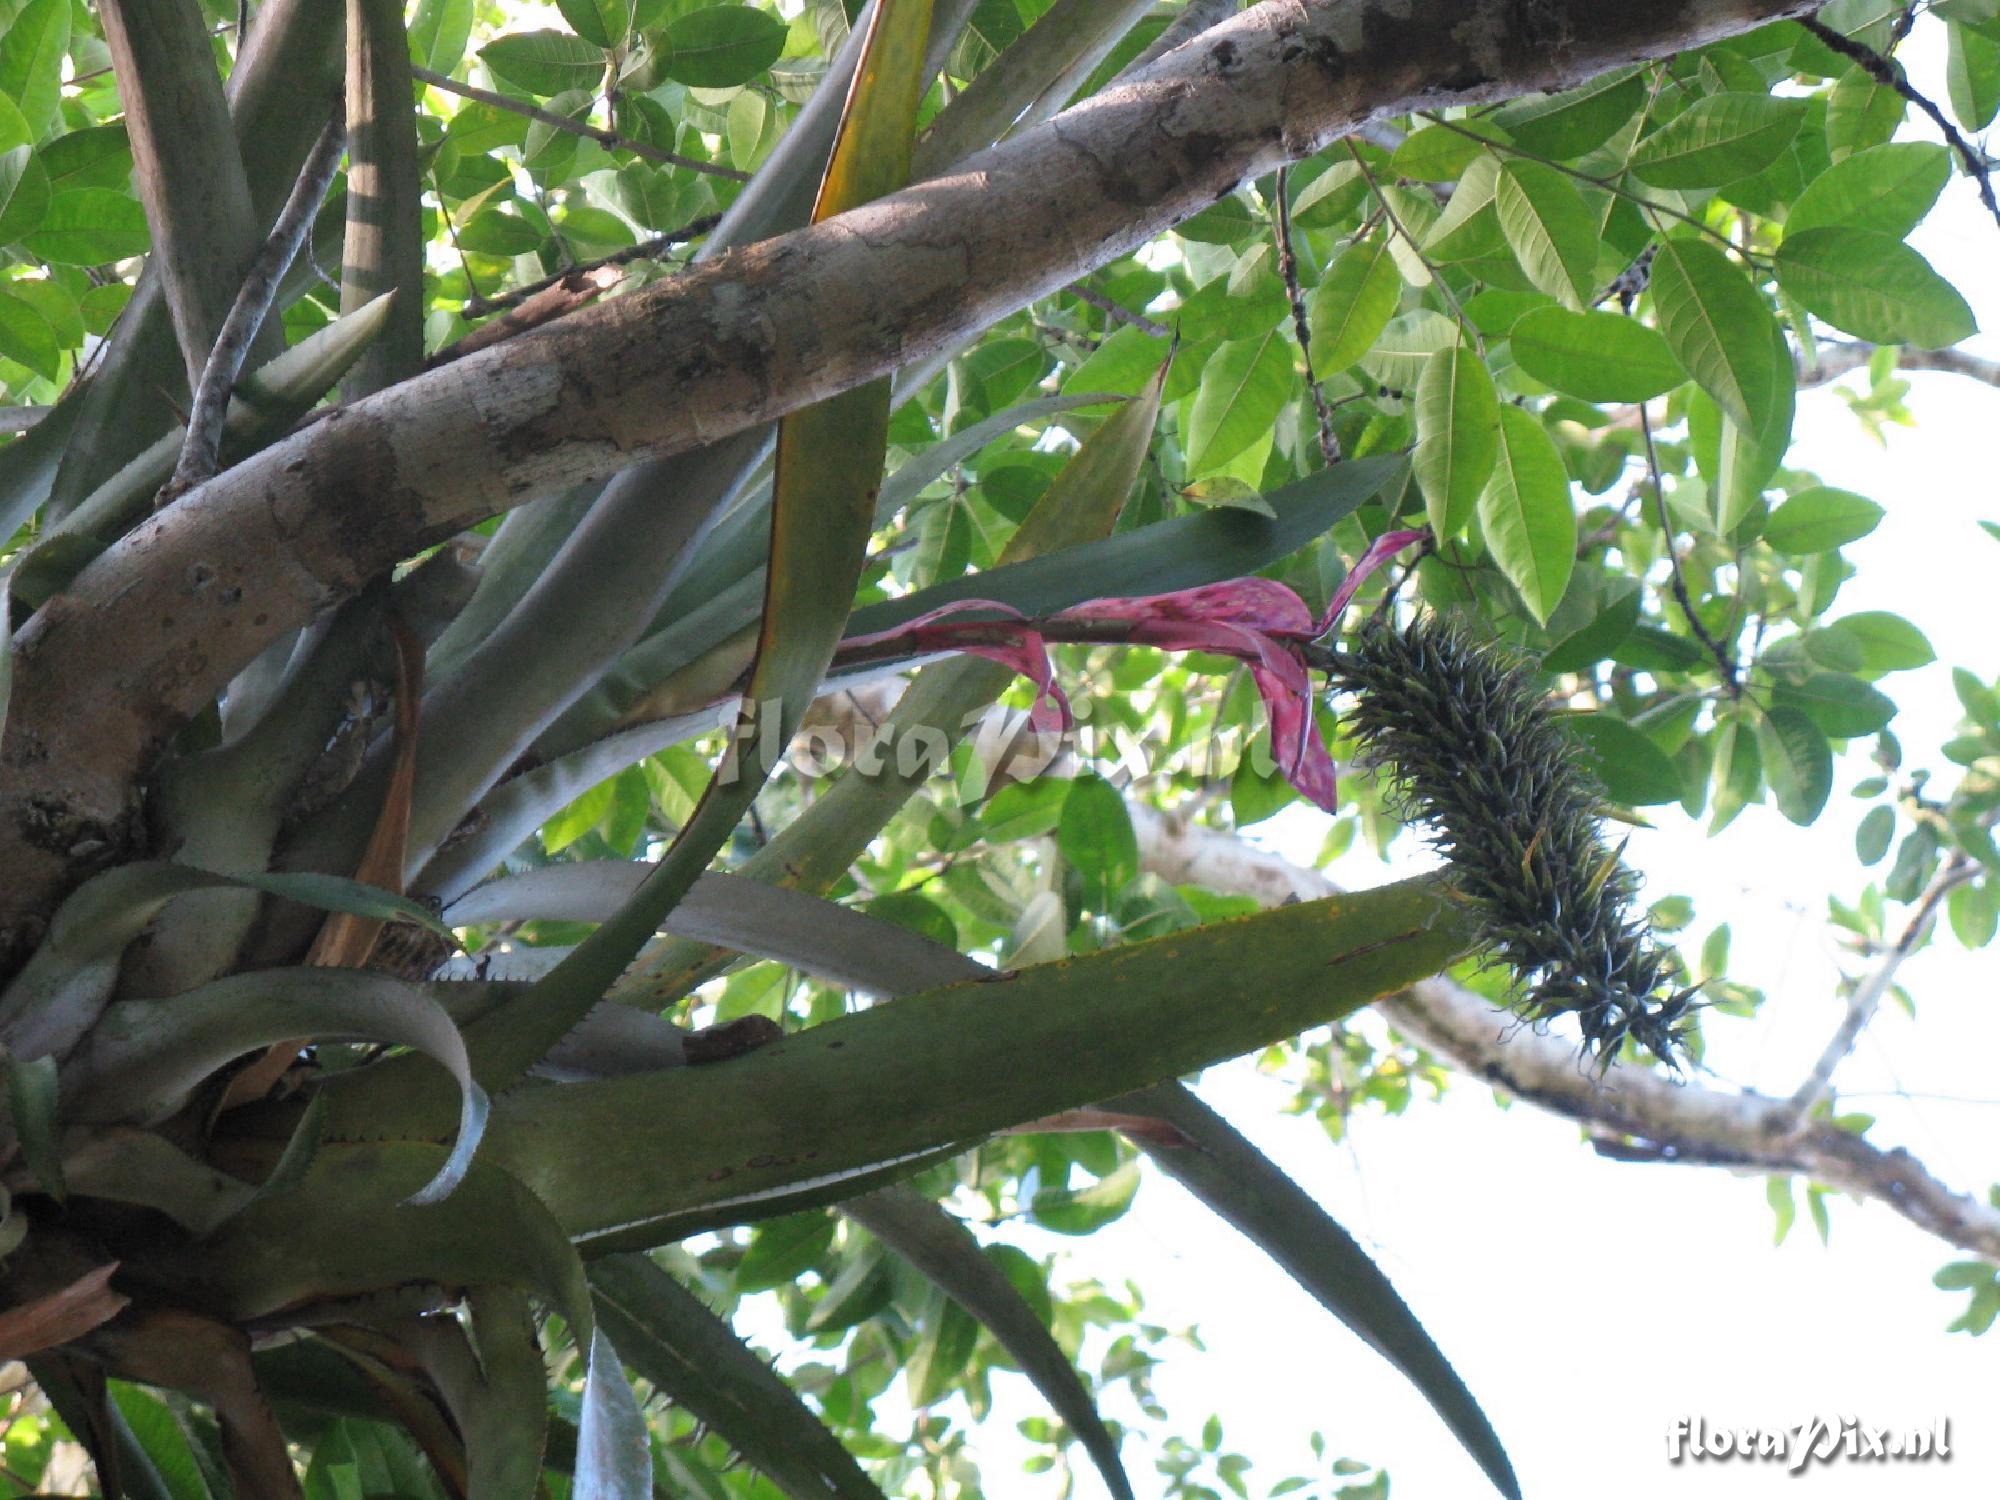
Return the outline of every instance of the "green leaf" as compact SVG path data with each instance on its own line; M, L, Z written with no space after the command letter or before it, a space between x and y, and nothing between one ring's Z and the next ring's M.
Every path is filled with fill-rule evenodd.
M1555 307L1542 307L1519 318L1508 336L1517 364L1530 375L1559 391L1592 402L1635 403L1653 398L1682 383L1688 377L1659 332L1618 313L1595 311L1578 313Z
M832 1245L836 1224L827 1213L814 1211L782 1217L757 1226L748 1250L733 1276L735 1290L741 1295L788 1285L826 1256Z
M1899 239L1908 234L1929 212L1951 174L1952 158L1947 148L1926 142L1901 142L1870 147L1844 158L1807 185L1785 217L1786 236L1824 227L1842 227L1883 233Z
M1881 692L1856 678L1844 674L1818 672L1799 685L1782 685L1774 691L1773 701L1798 708L1828 735L1837 738L1850 738L1873 733L1886 726L1898 711L1894 702Z
M1473 516L1480 495L1492 473L1498 450L1500 409L1493 383L1483 363L1469 347L1458 343L1441 350L1427 362L1416 388L1415 413L1417 439L1411 463L1425 499L1427 518L1434 536L1441 542L1462 532Z
M557 9L579 37L600 48L607 50L624 45L630 33L632 17L630 0L556 0Z
M1857 669L1877 675L1923 667L1936 659L1935 653L1921 631L1904 618L1889 612L1869 611L1846 616L1808 636L1809 650L1818 636L1832 639L1838 649L1853 653Z
M1054 613L1091 598L1173 591L1259 571L1298 549L1373 498L1396 467L1396 460L1379 458L1350 461L1315 473L1267 496L1277 522L1234 509L1180 517L1100 540L1074 544L1046 554L997 566L981 574L856 609L847 632L856 635L891 629L927 611L962 599L985 598L1005 603L1032 617Z
M1915 251L1889 235L1846 227L1826 227L1786 236L1773 263L1783 291L1836 328L1871 342L1940 348L1976 333L1977 324L1964 298Z
M1756 740L1764 774L1782 814L1796 825L1809 826L1815 821L1830 795L1833 780L1831 751L1824 733L1799 709L1779 705L1756 721Z
M1772 320L1765 303L1743 273L1712 245L1689 237L1660 240L1652 269L1650 287L1660 330L1679 362L1727 415L1747 428L1769 409L1779 376L1770 335Z
M668 47L661 59L662 69L675 81L699 87L718 88L744 84L767 70L783 52L787 29L782 21L766 12L746 5L715 5L693 11L670 22L665 34Z
M1452 125L1432 124L1423 126L1407 137L1391 156L1388 170L1394 176L1421 182L1452 182L1459 178L1466 168L1483 150L1480 121L1469 119ZM1504 132L1498 132L1499 138L1505 140ZM1496 134L1488 129L1488 139Z
M74 188L95 187L129 191L129 179L134 165L127 131L123 123L77 129L52 139L36 153L46 171L52 192L59 192Z
M38 229L24 237L23 243L32 255L57 264L96 266L142 254L151 246L143 208L130 194L110 189L86 187L52 193Z
M636 1371L660 1393L710 1427L790 1497L835 1496L842 1500L880 1500L880 1493L850 1455L780 1376L715 1313L643 1255L618 1255L598 1260L588 1272L599 1320Z
M55 333L45 318L24 298L13 294L5 283L0 283L0 355L13 360L46 379L54 382L60 375L60 351Z
M61 1203L68 1194L62 1170L57 1112L59 1083L56 1058L45 1056L27 1061L11 1053L6 1056L7 1096L13 1130L28 1165L44 1191Z
M971 1231L937 1204L909 1188L896 1185L843 1203L841 1211L869 1229L991 1332L1054 1409L1084 1443L1113 1497L1132 1500L1133 1491L1118 1458L1117 1445L1074 1367L1051 1336L1042 1318L998 1266L983 1254Z
M413 64L448 77L458 67L469 39L474 17L474 0L420 0L407 29Z
M1123 797L1109 783L1093 773L1074 779L1065 799L1057 836L1058 847L1065 860L1086 879L1100 905L1128 884L1140 873L1137 841Z
M51 195L47 173L31 148L23 144L0 153L0 247L19 241L39 226L46 212Z
M1974 950L1986 947L2000 928L2000 905L1990 884L1986 880L1958 885L1951 890L1947 898L1947 913L1954 934L1965 948Z
M1314 370L1322 378L1348 368L1368 352L1395 312L1404 285L1383 235L1378 234L1344 248L1314 290L1309 310L1309 344Z
M1224 344L1204 367L1191 412L1185 442L1190 477L1211 472L1228 463L1260 437L1268 434L1297 383L1288 338L1276 328L1260 337Z
M1481 528L1495 560L1538 622L1546 622L1564 592L1574 566L1577 537L1575 515L1570 500L1567 473L1555 444L1535 416L1517 407L1501 406L1495 468L1477 503Z
M1073 1235L1088 1235L1127 1212L1140 1181L1137 1162L1128 1162L1090 1186L1081 1190L1044 1189L1036 1193L1030 1205L1030 1214L1036 1225L1057 1233Z
M1775 162L1796 136L1805 115L1803 101L1763 93L1727 92L1703 97L1640 143L1630 160L1633 173L1651 186L1673 189L1696 189L1719 186L1753 174Z
M1801 557L1829 551L1873 532L1885 513L1879 505L1851 492L1825 486L1817 486L1789 497L1774 510L1763 525L1762 539L1779 552Z
M1227 1122L1178 1083L1165 1083L1113 1101L1112 1108L1146 1115L1167 1124L1187 1144L1174 1146L1145 1135L1136 1138L1155 1163L1267 1254L1325 1308L1384 1357L1418 1389L1503 1496L1518 1500L1520 1489L1500 1441L1472 1395L1400 1295L1352 1237L1331 1218L1318 1203Z
M29 0L0 31L0 96L13 102L25 123L31 141L40 139L56 120L62 80L62 66L70 40L71 8L69 0Z
M1983 131L2000 111L2000 41L1986 32L1958 22L1946 23L1947 48L1946 81L1952 112L1967 131Z
M1533 162L1516 160L1503 164L1495 189L1495 204L1501 228L1523 271L1534 286L1574 310L1586 305L1594 292L1598 236L1591 214L1568 178L1552 168Z
M1593 770L1612 801L1627 806L1645 806L1678 802L1682 794L1682 780L1672 761L1651 740L1620 719L1603 713L1568 715L1561 720L1564 729L1585 746Z
M1885 805L1877 805L1869 810L1856 828L1855 845L1858 860L1864 866L1874 866L1885 856L1893 837L1895 818L1893 809Z
M1857 151L1888 143L1896 133L1906 114L1906 102L1894 88L1880 84L1857 65L1844 71L1829 94L1826 127L1829 152L1836 162Z
M964 1370L976 1346L980 1326L965 1309L942 1292L934 1289L922 1313L920 1333L904 1368L911 1407L921 1410L944 1398Z
M1553 94L1513 101L1492 117L1519 147L1541 156L1570 161L1602 146L1643 107L1647 96L1646 78L1635 68L1622 68L1598 76L1578 87Z
M537 30L503 35L479 50L478 55L497 78L518 88L546 98L572 90L594 91L604 80L605 60L604 50L570 33L552 30Z

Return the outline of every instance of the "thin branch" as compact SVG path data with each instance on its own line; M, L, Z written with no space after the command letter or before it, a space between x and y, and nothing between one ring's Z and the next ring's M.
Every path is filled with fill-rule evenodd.
M545 290L570 282L579 276L592 277L599 269L623 266L637 260L661 258L668 249L706 235L721 222L721 214L712 214L697 219L677 229L660 234L640 243L514 289L492 298L476 295L468 299L460 313L469 320L521 306Z
M0 437L27 431L41 421L53 408L34 404L0 408Z
M502 300L506 311L429 356L424 368L433 369L550 322L592 302L623 278L617 267L600 263L590 268L579 268L544 280Z
M1819 342L1813 351L1810 367L1803 356L1795 358L1796 384L1803 389L1826 384L1868 364L1879 346L1868 342L1831 340ZM1943 372L1961 375L2000 388L2000 361L1985 359L1956 348L1932 350L1895 346L1896 366L1899 370Z
M1440 272L1424 254L1415 236L1410 232L1387 199L1371 170L1351 139L1347 139L1343 144L1395 234L1400 236L1431 277L1433 283L1447 304L1460 331L1469 338L1475 349L1484 358L1485 347L1479 330L1467 317L1457 296L1448 285Z
M1986 156L1955 127L1938 106L1909 83L1902 69L1888 57L1824 24L1815 16L1809 14L1798 17L1798 24L1828 48L1858 65L1880 85L1891 89L1928 116L1960 158L1968 175L1974 179L1980 198L1990 214L2000 225L2000 200L1996 200Z
M1308 318L1300 285L1291 229L1288 186L1288 168L1281 167L1275 175L1273 210L1273 228L1279 272L1287 295L1302 363L1304 383L1314 408L1319 446L1323 462L1330 469L1341 460L1340 445L1332 427L1331 414L1325 395L1318 382L1311 362Z
M1934 925L1939 906L1952 889L1978 874L1979 863L1960 849L1942 865L1922 895L1895 943L1883 954L1875 969L1857 984L1849 998L1846 1014L1790 1102L1797 1123L1803 1124L1813 1109L1830 1094L1833 1074L1849 1054L1876 1011L1905 960L1920 946Z
M1641 403L1639 412L1647 459L1648 473L1655 499L1669 564L1672 593L1693 632L1715 661L1720 671L1725 688L1732 700L1740 697L1742 689L1737 669L1727 650L1712 634L1696 612L1686 586L1679 557L1674 544L1674 529L1664 492L1649 416Z
M412 67L412 76L418 81L465 98L529 118L559 130L594 141L609 150L625 151L640 158L738 182L750 181L750 173L664 150L481 87L457 81L427 68Z
M1102 312L1114 320L1139 329L1149 336L1157 338L1172 338L1172 330L1156 321L1125 307L1108 296L1078 281L1066 289L1080 300Z
M186 437L174 474L162 490L159 503L163 505L216 473L229 398L245 357L274 300L279 283L309 231L338 167L345 139L344 110L335 107L270 234L249 271L217 337L197 385Z
M1799 1175L1882 1204L1947 1244L2000 1262L2000 1211L1977 1197L1955 1193L1905 1149L1880 1149L1859 1135L1820 1120L1793 1131L1789 1100L1684 1083L1639 1066L1616 1062L1603 1072L1579 1068L1572 1042L1525 1028L1512 1013L1440 976L1377 1003L1397 1030L1467 1073L1585 1128L1600 1154L1679 1165L1719 1165L1777 1175ZM1194 884L1274 905L1338 893L1326 875L1249 845L1234 835L1135 804L1131 809L1143 869L1173 884Z

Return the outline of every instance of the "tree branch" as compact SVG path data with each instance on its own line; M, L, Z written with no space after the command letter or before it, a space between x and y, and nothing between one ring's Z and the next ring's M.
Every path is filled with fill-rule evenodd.
M1585 1127L1601 1155L1691 1165L1722 1165L1780 1175L1797 1174L1884 1204L1911 1222L1957 1248L2000 1262L2000 1210L1949 1188L1901 1147L1886 1150L1827 1122L1811 1122L1795 1130L1793 1101L1752 1092L1734 1093L1678 1082L1646 1069L1615 1062L1603 1075L1579 1067L1573 1043L1523 1027L1514 1015L1442 977L1420 982L1378 1006L1397 1029L1467 1073ZM1234 836L1135 804L1130 807L1143 868L1172 883L1193 883L1271 904L1319 898L1337 889L1323 874L1248 845Z
M174 731L276 636L321 612L403 557L491 514L572 483L714 441L917 362L1131 250L1240 184L1383 116L1569 87L1610 67L1687 48L1804 10L1803 0L1689 0L1670 8L1573 4L1524 10L1504 0L1432 0L1415 16L1401 0L1325 5L1266 0L1137 76L921 185L597 306L348 406L214 479L103 554L16 638L14 687L0 757L0 860L11 876L0 902L0 957L23 954L60 895L93 867L125 860L143 843L135 789Z
M1881 85L1890 88L1929 117L1958 155L1968 175L1974 179L1980 198L1989 213L2000 225L2000 201L1996 201L1987 159L1950 121L1936 103L1911 86L1901 68L1888 57L1824 24L1813 15L1800 16L1799 24L1829 49L1853 62Z
M1902 932L1871 972L1858 982L1848 1000L1844 1018L1790 1102L1795 1124L1802 1124L1814 1108L1831 1093L1832 1078L1875 1013L1904 961L1921 945L1934 926L1938 908L1951 889L1978 874L1979 864L1961 849L1943 863L1920 898Z
M608 150L623 151L646 160L737 182L749 182L750 173L711 162L702 161L660 148L496 92L456 80L427 68L411 67L414 80L482 104L531 119L551 128L594 141Z
M280 282L310 229L338 166L345 137L344 117L337 109L328 121L269 237L249 268L197 381L183 446L174 473L160 494L163 504L210 478L216 472L230 398L242 366L271 308Z
M1827 384L1867 364L1879 346L1867 342L1830 340L1820 342L1813 351L1810 366L1803 356L1795 356L1798 387L1807 388ZM1958 348L1927 350L1910 347L1896 347L1896 366L1899 370L1940 372L1956 374L2000 388L2000 361L1985 359Z

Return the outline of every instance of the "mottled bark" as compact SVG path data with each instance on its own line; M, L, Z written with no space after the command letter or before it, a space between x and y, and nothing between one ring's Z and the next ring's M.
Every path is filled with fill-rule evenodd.
M414 379L333 415L210 482L109 550L17 637L14 694L0 756L0 861L9 871L0 929L17 955L63 891L91 867L131 856L137 841L136 787L171 735L272 638L334 604L395 561L475 520L575 482L713 441L916 362L1128 251L1254 177L1382 116L1569 86L1612 66L1677 50L1809 8L1798 0L1691 0L1647 6L1535 5L1489 0L1314 5L1268 0L1130 80L928 182L818 225L755 246Z

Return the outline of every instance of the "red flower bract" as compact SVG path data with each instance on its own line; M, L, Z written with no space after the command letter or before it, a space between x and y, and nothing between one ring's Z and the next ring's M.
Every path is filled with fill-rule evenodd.
M1035 728L1068 727L1073 720L1046 653L1049 641L1106 639L1102 626L1123 624L1118 641L1176 651L1200 651L1241 661L1248 667L1269 719L1273 750L1280 770L1299 793L1330 812L1337 806L1336 770L1311 713L1312 684L1303 649L1328 631L1366 577L1396 552L1426 536L1423 531L1394 531L1379 537L1358 561L1317 620L1295 591L1273 580L1251 576L1159 595L1095 599L1037 622L994 600L964 600L921 616L891 630L843 641L844 652L892 644L917 652L964 651L1006 664L1036 685ZM1004 618L970 620L954 618L975 610Z

